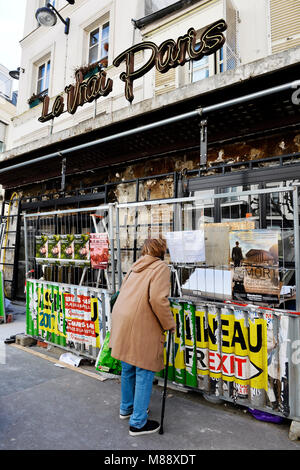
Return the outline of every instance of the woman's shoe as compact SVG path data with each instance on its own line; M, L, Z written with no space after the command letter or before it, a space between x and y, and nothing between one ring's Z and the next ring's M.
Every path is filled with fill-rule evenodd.
M158 422L150 420L148 420L146 424L141 428L137 428L132 426L130 426L129 430L129 434L132 436L136 436L149 434L157 432L160 428L160 424Z

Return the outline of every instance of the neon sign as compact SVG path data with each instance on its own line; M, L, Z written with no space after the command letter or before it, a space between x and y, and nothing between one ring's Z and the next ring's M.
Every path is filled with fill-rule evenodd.
M116 57L113 62L114 67L118 67L123 62L125 62L126 70L120 74L120 78L125 84L125 97L130 103L134 100L133 85L135 80L142 77L154 67L161 73L165 73L171 69L180 65L183 66L188 60L199 60L214 53L224 45L225 39L223 33L227 28L226 22L222 19L213 23L205 29L201 36L200 41L197 43L196 30L191 27L185 35L178 37L177 41L170 39L163 42L158 46L154 43L150 41L139 43L129 48ZM84 79L82 71L78 70L75 74L75 84L66 86L64 91L67 95L67 112L74 114L77 110L78 106L83 106L85 103L94 101L102 96L107 96L113 91L113 80L109 78L104 70L100 70L92 75L88 79ZM61 115L64 110L64 98L61 94L55 98L51 111L49 113L49 97L46 95L43 101L42 115L38 118L40 122L45 122ZM150 51L150 57L142 67L135 69L135 55L142 51Z

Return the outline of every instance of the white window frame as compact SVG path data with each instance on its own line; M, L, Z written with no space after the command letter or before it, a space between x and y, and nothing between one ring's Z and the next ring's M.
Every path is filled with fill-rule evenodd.
M197 61L190 60L189 63L189 83L195 83L211 76L215 74L215 54L210 54L212 55L205 56L201 59ZM194 79L194 73L195 73L202 70L207 70L209 74L205 77L198 79ZM201 36L205 29L206 28L203 28L197 31L197 42L199 41ZM219 67L217 67L218 69L219 71Z
M210 75L210 57L208 56L204 56L203 58L197 61L195 61L191 60L190 64L190 79L191 83L194 83L201 80L209 77ZM203 72L207 72L207 76L198 79L194 78L194 75L198 72Z
M5 72L0 71L0 78L1 88L3 84L3 88L4 89L0 89L0 95L5 97L5 98L10 100L12 97L12 82L11 78L4 73Z
M37 70L35 88L35 93L38 95L45 93L47 91L49 95L50 82L51 68L51 57L48 57L36 65ZM39 73L42 67L44 67L45 73L43 80L45 80L45 85L48 83L48 86L46 86L43 89L39 90L39 83L41 80L39 77ZM48 69L48 65L49 63L49 67Z
M90 35L98 28L102 32L102 28L108 23L109 24L108 41L108 48L107 55L104 57L107 58L107 67L111 62L111 42L112 44L111 35L111 14L110 10L103 10L102 14L94 21L91 19L86 21L81 25L83 32L82 62L84 65L88 65L92 63L96 62L100 60L100 51L99 44L102 40L102 35L101 33L101 38L99 37L98 49L98 53L96 57L92 62L89 60L90 56Z
M90 31L89 30L88 37L88 49L87 62L88 64L96 62L107 59L108 62L109 40L109 33L110 25L109 20L108 20L101 23ZM98 42L91 45L91 37L94 32L98 31ZM106 55L102 53L106 38L108 44L108 48L106 52ZM91 51L97 49L97 53L95 57L91 58ZM104 35L104 30L108 25L108 34L107 38Z
M213 75L215 75L215 57L213 53L212 55L206 56L205 56L201 59L198 61L189 60L189 83L195 83L202 80L207 78ZM195 79L194 77L194 73L195 73L202 70L207 70L209 74L205 77L199 79Z
M153 0L145 0L145 15L149 15L154 13L158 11L172 5L172 4L176 3L177 0L158 0L154 1L154 6L153 4Z
M224 46L213 54L206 56L202 59L198 61L189 61L189 71L190 77L189 82L194 83L201 80L209 77L226 71L227 70L226 65L226 60ZM208 68L208 76L198 80L194 80L193 73L200 70L204 70ZM207 61L207 65L205 67L203 59Z
M47 6L48 3L50 3L55 7L57 8L58 0L38 0L37 4L37 8L41 8L42 7Z
M8 128L8 124L3 121L0 120L0 125L2 130L3 128L3 134L1 130L0 132L1 136L0 137L0 153L4 152L6 148L6 141Z

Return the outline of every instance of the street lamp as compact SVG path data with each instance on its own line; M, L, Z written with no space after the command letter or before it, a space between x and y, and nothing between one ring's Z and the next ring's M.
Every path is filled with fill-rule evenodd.
M59 13L51 3L47 3L47 6L43 7L37 9L35 16L39 24L45 26L49 27L55 25L57 21L57 17L63 22L65 26L65 31L64 29L65 35L69 33L70 20L69 18L63 19L61 15ZM74 4L74 0L67 0L70 4Z
M9 71L9 75L14 79L19 80L20 76L20 70L23 74L25 71L26 70L20 67L19 67L15 70Z

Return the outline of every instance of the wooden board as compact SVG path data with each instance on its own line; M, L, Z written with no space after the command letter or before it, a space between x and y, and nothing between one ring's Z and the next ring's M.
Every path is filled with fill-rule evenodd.
M48 356L37 351L35 351L27 347L26 347L25 347L14 343L9 345L12 346L16 348L24 351L41 358L64 367L65 368L69 369L95 379L103 382L104 381L108 379L106 378L101 376L96 373L91 372L68 364L55 358Z

